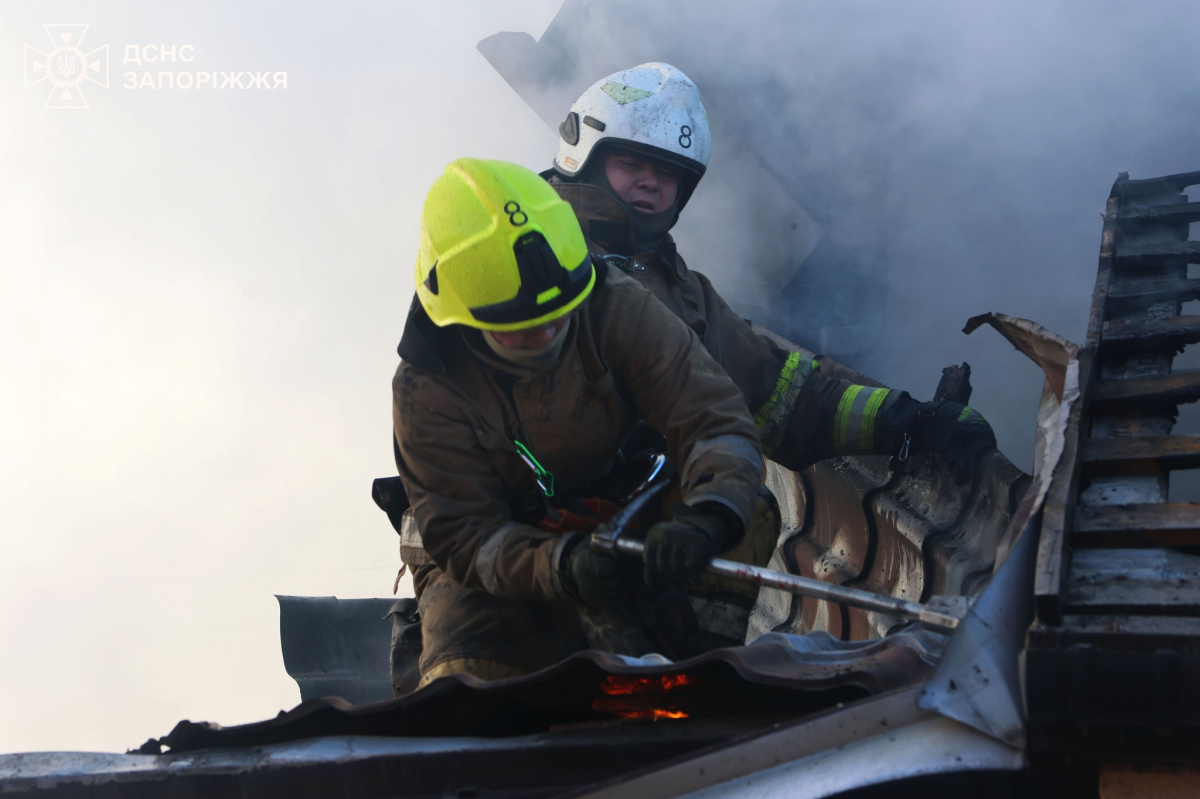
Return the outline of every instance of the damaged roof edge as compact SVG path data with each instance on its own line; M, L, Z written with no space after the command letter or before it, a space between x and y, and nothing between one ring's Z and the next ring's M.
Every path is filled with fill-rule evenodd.
M969 333L987 323L1045 371L1045 384L1039 406L1035 442L1034 484L1027 492L1000 544L996 577L972 607L950 643L936 671L921 693L920 704L1016 747L1026 747L1026 719L1018 659L1034 614L1033 595L1042 509L1047 503L1059 500L1054 488L1064 483L1059 467L1069 445L1067 428L1080 400L1078 346L1031 321L990 313L970 319L963 331Z

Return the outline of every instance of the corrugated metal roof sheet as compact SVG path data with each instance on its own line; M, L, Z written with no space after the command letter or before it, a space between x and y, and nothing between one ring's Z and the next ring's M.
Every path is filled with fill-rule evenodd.
M408 736L507 736L531 734L561 726L639 716L639 710L670 707L692 719L731 717L788 718L923 681L931 674L945 638L925 630L915 630L872 641L842 642L823 634L804 636L769 634L747 646L717 650L680 663L648 665L630 658L590 651L580 653L545 670L521 678L489 683L464 675L447 676L408 696L373 704L353 705L337 697L308 701L271 720L225 728L202 722L182 721L165 737L147 742L139 751L156 754L163 745L175 753L208 748L257 746L330 735Z

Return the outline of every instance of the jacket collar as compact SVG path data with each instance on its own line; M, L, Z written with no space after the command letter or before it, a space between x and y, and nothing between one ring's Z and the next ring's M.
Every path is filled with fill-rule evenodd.
M444 359L448 337L454 334L454 326L440 328L432 322L420 302L418 297L414 295L400 343L397 348L397 353L404 362L438 374L446 374L446 368Z
M582 182L568 182L556 175L548 180L562 198L571 205L587 239L593 245L592 249L606 254L616 254L645 264L656 256L662 260L668 271L681 281L686 279L687 267L678 256L675 243L669 233L665 235L663 241L656 250L639 250L632 240L632 227L628 213L605 189Z

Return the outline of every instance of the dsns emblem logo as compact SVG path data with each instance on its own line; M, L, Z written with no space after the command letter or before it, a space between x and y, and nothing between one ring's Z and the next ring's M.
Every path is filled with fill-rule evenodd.
M107 44L85 53L82 47L82 41L89 26L85 24L46 24L45 28L52 43L48 53L25 44L24 54L25 88L48 82L49 92L45 108L89 108L83 90L83 82L89 81L105 89L109 88L109 64Z

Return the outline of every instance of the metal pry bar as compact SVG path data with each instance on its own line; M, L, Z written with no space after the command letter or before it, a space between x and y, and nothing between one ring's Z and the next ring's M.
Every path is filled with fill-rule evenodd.
M881 613L889 616L921 622L932 629L944 632L953 632L961 620L951 613L915 602L723 559L715 558L705 569L708 573L745 582ZM653 498L669 485L670 477L658 464L655 474L633 496L623 509L606 524L601 525L591 534L590 543L594 549L608 553L618 552L641 557L644 551L644 542L622 537L631 522Z
M719 576L777 589L798 595L814 597L895 617L921 622L933 629L944 632L952 632L961 620L954 615L919 603L825 582L818 580L719 558L715 558L706 568L706 572ZM644 545L640 541L618 538L615 543L615 550L628 554L642 556Z

